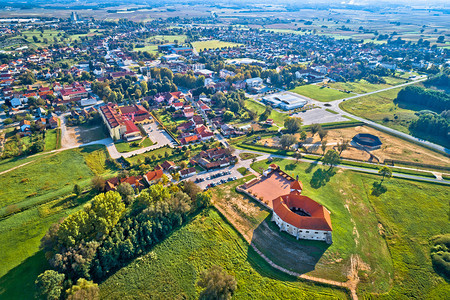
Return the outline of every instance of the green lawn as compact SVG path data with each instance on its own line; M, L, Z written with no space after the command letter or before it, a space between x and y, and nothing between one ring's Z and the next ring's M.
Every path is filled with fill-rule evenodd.
M244 103L247 108L255 112L259 115L260 115L265 111L265 107L264 105L253 100L246 99ZM272 110L271 115L270 113L269 119L273 119L275 124L279 126L283 127L285 119L289 117L290 116L286 113L281 113L275 110Z
M147 137L143 140L141 140L133 142L120 142L115 143L116 148L118 152L124 153L129 152L143 148L152 146L153 144L153 142ZM133 143L134 143L136 142L140 145L136 146L132 146Z
M221 216L214 210L207 210L195 217L191 222L175 232L163 242L155 247L150 253L135 260L114 274L100 285L100 297L107 299L127 298L131 295L136 298L175 299L198 299L200 290L196 285L200 272L214 265L219 265L236 278L238 286L233 299L287 299L316 298L319 294L321 299L333 298L343 299L348 297L346 293L340 290L302 282L277 272L262 260Z
M425 109L424 107L419 107L415 105L408 105L404 104L398 105L394 103L394 99L396 98L398 93L402 88L397 88L358 98L348 100L340 104L340 107L344 110L355 115L378 123L405 133L409 133L409 124L418 118L415 114L415 112ZM449 141L439 137L428 135L426 139L445 146L448 145Z
M361 258L364 268L358 272L361 280L357 290L360 295L367 296L371 293L378 293L389 299L411 298L415 295L422 295L425 299L441 298L450 291L450 286L434 272L429 255L429 240L432 236L448 232L450 228L448 220L448 205L449 191L446 186L400 179L392 179L383 183L388 191L377 197L371 194L372 184L380 180L379 176L339 170L324 186L315 189L311 185L312 174L320 167L315 165L284 160L274 161L294 177L298 175L304 186L303 193L326 206L330 210L333 227L333 243L322 256L312 274L329 278L339 279L346 271L351 255L357 255ZM255 170L266 169L269 163L265 160L251 165ZM284 260L283 256L277 255L274 261L281 264ZM270 254L274 249L266 248L265 253Z
M252 159L258 157L262 155L258 154L252 153L247 153L243 152L245 153L240 153L239 156L242 160Z
M317 85L302 85L304 86L299 86L289 91L311 98L318 101L325 102L336 100L355 95L352 93L347 93L337 90L329 88L321 87Z
M226 42L218 40L210 40L206 41L197 41L192 43L192 46L198 51L209 49L215 49L227 47L232 47L241 46L241 44L229 42Z

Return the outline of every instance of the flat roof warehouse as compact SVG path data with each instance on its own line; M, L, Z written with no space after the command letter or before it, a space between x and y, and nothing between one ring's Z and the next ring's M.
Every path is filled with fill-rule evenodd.
M285 110L290 110L300 108L307 104L308 100L305 99L300 96L284 92L285 93L277 93L265 96L262 99L263 102L282 109Z

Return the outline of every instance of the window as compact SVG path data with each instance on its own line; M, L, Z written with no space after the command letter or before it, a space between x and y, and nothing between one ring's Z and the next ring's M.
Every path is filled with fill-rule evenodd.
M309 231L306 231L306 233L309 233Z
M315 234L318 234L318 232L315 232Z

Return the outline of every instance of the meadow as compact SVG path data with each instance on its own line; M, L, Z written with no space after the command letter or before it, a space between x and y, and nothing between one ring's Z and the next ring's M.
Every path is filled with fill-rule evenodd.
M111 299L127 298L131 295L136 298L175 299L197 299L201 290L196 285L200 272L214 265L218 265L224 268L227 272L235 277L238 286L233 299L315 298L319 296L323 299L347 299L348 295L344 291L298 281L294 278L277 272L258 256L232 227L213 209L209 209L194 217L191 222L176 231L164 241L153 248L151 252L133 261L126 267L122 268L100 285L100 297Z
M192 46L198 51L200 51L210 49L218 49L228 47L236 47L241 45L241 44L229 42L226 42L218 40L209 40L207 41L200 41L192 42Z
M376 293L373 297L396 299L403 298L410 298L416 295L421 295L425 298L441 298L450 292L450 285L434 272L429 254L429 240L432 236L445 233L450 229L447 216L449 192L447 186L401 179L392 179L383 183L387 191L377 196L372 193L373 183L381 181L379 176L358 173L346 170L335 170L335 174L325 184L318 188L311 187L312 175L318 167L317 165L284 160L278 160L274 162L294 177L298 175L304 186L303 194L323 204L330 210L333 227L333 244L325 251L312 272L307 274L337 279L348 270L350 256L355 255L360 258L357 273L360 279L358 294L366 296ZM281 264L286 263L286 258L275 252L276 248L262 245L260 250L271 256L275 262ZM269 164L266 160L252 164L254 170L266 169Z
M393 89L362 97L351 99L341 103L340 107L345 111L355 115L375 122L402 132L410 134L409 127L412 121L416 120L418 117L414 114L418 111L427 109L427 108L409 104L398 104L394 103L398 93L402 88ZM427 140L448 147L449 141L442 138L431 135L427 135Z
M325 102L333 101L355 95L354 93L346 93L335 89L323 87L317 85L313 85L309 84L309 85L298 86L290 91L307 97L318 101Z
M78 197L71 195L74 183L78 184L84 189L89 186L91 178L95 175L109 176L113 173L104 165L108 154L103 146L91 146L84 148L59 152L55 154L46 154L27 158L31 163L10 173L6 173L0 176L3 189L0 195L2 202L0 210L2 218L0 220L0 276L0 299L32 299L34 292L34 281L37 275L48 268L44 253L39 250L40 241L51 224L82 208L83 204L94 196L94 192L90 191ZM12 160L4 164L3 168L9 168L16 165L17 161ZM26 197L30 193L36 193L36 196ZM23 177L29 179L22 182Z
M393 77L383 77L387 83L379 84L373 84L363 79L351 82L352 81L344 82L332 82L325 84L319 84L319 86L327 86L333 89L336 89L342 91L348 91L357 94L362 94L386 88L403 83L407 82L407 79L401 79Z
M92 177L97 174L103 174L107 172L105 164L105 160L107 156L106 150L101 146L92 146L79 149L62 151L52 155L44 156L35 156L36 161L21 167L11 172L0 175L0 180L2 183L2 189L0 192L0 215L5 215L8 211L22 209L57 198L72 191L74 185L78 184L82 187L88 186Z

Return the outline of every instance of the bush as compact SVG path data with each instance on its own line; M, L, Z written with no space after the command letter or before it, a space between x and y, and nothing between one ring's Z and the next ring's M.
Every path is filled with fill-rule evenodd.
M431 249L431 257L434 269L441 275L446 278L450 278L450 234L444 234L446 235L441 235L433 238L433 246Z

